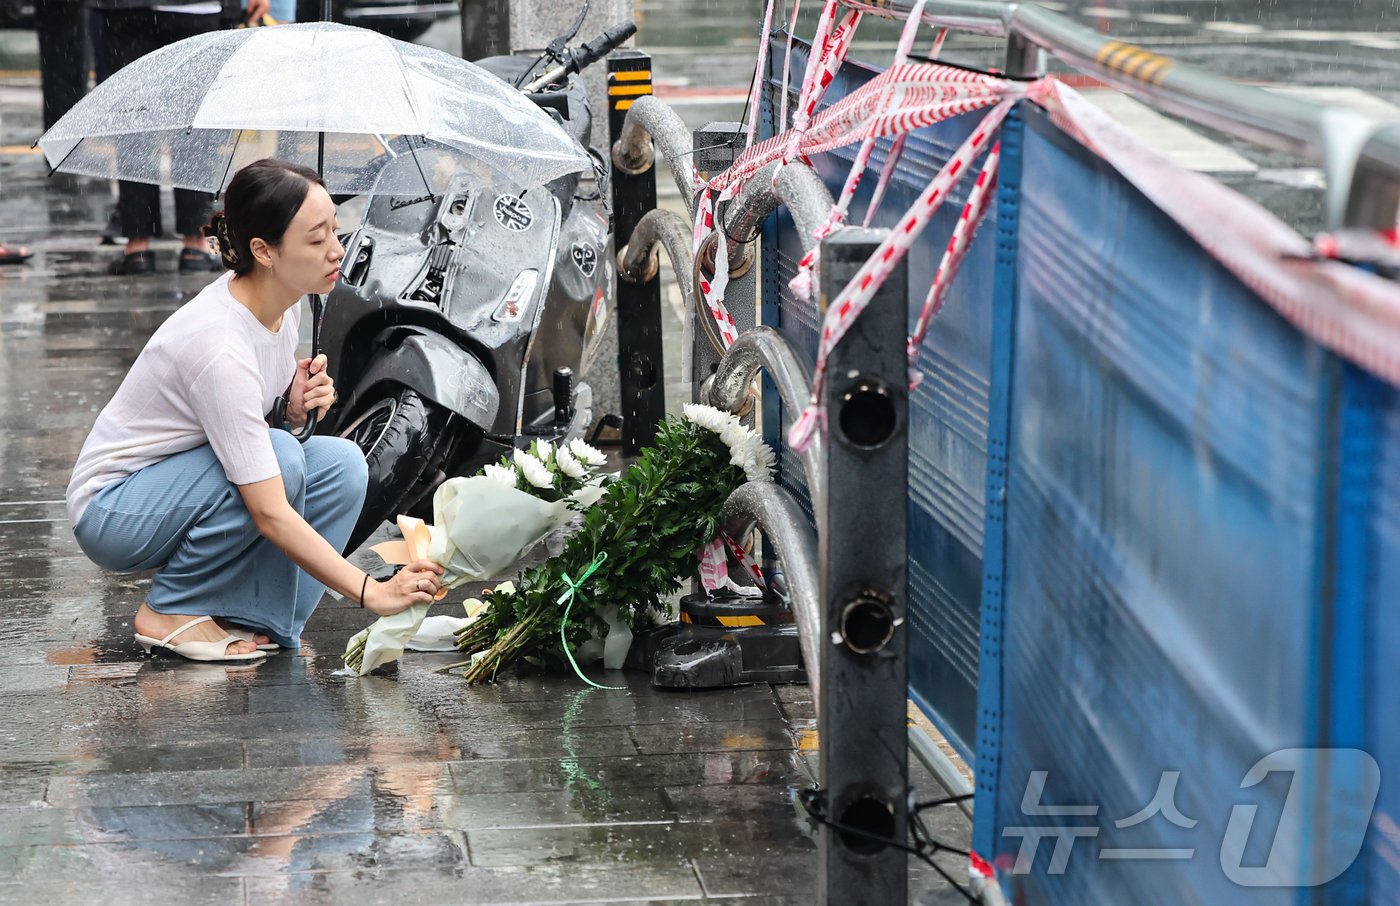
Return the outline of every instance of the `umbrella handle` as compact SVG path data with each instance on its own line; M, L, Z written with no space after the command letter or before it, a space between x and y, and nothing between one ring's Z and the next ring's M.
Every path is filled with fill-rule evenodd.
M320 351L320 332L322 316L324 312L324 298L320 295L311 295L312 319L311 357L313 361ZM304 443L314 435L318 419L318 412L314 410L307 413L307 419L300 432L294 431L290 432L299 442Z
M292 432L293 436L300 442L304 444L308 440L314 435L318 419L318 415L316 411L308 413L306 422L300 432Z

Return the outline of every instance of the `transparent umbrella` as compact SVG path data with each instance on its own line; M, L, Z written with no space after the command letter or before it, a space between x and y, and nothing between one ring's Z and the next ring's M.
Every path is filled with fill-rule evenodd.
M453 147L466 155L456 167L475 167L484 186L504 178L524 190L591 166L591 160L557 123L517 90L468 61L351 26L324 22L213 32L185 39L142 57L111 76L75 106L38 140L52 170L220 193L241 166L271 156L307 165L321 174L330 193L437 194L444 174L425 172L422 166L385 167L391 161L428 143ZM312 356L318 352L323 298L312 296ZM300 437L309 438L316 424L313 415ZM396 175L387 181L376 178L383 172Z
M517 90L468 61L356 27L324 22L213 32L192 37L153 52L112 75L57 122L37 141L53 170L219 193L242 165L270 155L310 166L322 174L331 193L354 194L371 190L382 163L426 140L455 147L481 167L484 180L493 171L526 189L591 166L588 156L553 120ZM380 192L420 193L429 182L426 175L394 168L405 175L405 186L379 185Z

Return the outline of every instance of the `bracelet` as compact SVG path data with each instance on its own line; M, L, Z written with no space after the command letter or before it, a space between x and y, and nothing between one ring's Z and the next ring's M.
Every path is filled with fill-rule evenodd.
M366 573L363 580L359 600L359 604L360 608L364 608L364 596L370 576Z

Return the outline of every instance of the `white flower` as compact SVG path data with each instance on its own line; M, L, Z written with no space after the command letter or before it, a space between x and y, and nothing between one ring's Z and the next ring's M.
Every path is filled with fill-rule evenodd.
M599 467L607 464L607 458L605 454L580 439L574 439L569 442L568 447L575 458L591 467Z
M559 471L570 478L581 481L587 478L589 473L586 465L578 460L570 450L568 446L562 445L557 450L555 456L555 463L558 467Z
M554 452L552 445L547 440L539 440L535 442L535 448L534 455L544 464L548 466L551 462Z
M517 474L514 469L494 464L488 464L484 466L484 476L509 487L515 487L517 483Z
M747 456L747 446L753 433L736 420L722 429L719 434L721 440L737 458L733 461L735 465L742 465L742 457Z
M761 438L755 436L751 439L748 458L743 467L748 481L770 481L775 463L775 456L773 452Z
M514 464L530 485L537 488L554 488L554 476L538 458L526 451L516 450L514 454Z
M727 425L738 422L732 415L710 406L693 404L683 404L682 411L685 418L701 427L719 434Z
M754 431L744 426L738 417L715 408L696 404L686 404L683 408L684 417L699 426L718 434L720 439L731 452L730 464L741 468L749 481L769 481L775 461L774 454Z

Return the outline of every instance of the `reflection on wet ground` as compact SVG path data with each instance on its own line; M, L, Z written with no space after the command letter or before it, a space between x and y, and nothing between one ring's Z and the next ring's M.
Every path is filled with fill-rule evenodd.
M174 273L175 242L157 241L159 275L108 278L98 237L112 199L105 183L46 177L37 155L0 154L0 239L31 243L38 253L28 265L0 269L0 662L0 902L53 904L128 903L572 903L697 901L790 904L814 902L816 845L790 803L791 790L812 782L811 754L796 742L815 722L807 688L758 686L696 694L658 694L638 674L607 677L624 692L591 691L569 677L514 678L480 689L434 671L453 656L410 654L395 675L356 680L335 675L346 639L368 622L364 612L328 598L317 611L300 652L283 652L252 668L145 658L130 636L146 578L102 574L76 549L61 501L69 470L90 423L154 327L208 278ZM37 127L39 91L31 78L0 78L0 146L24 145ZM965 847L969 828L954 809L935 822L938 837ZM923 897L941 888L930 869L911 871L911 887ZM925 774L915 780L922 794L943 795Z

